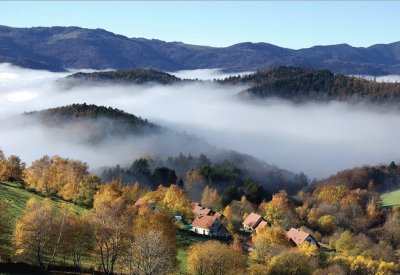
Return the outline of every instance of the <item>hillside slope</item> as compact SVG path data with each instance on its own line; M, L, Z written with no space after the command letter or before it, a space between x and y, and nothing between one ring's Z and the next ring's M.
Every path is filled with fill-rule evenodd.
M30 112L24 114L26 117L34 119L47 127L56 128L65 128L73 132L78 138L80 137L88 142L95 143L103 140L109 136L116 136L123 137L127 135L143 135L161 132L161 127L149 122L147 120L114 108L94 105L82 104L73 104L65 106L39 111Z
M359 48L344 44L325 46L318 46L297 50L288 49L266 43L242 43L220 48L185 44L180 42L169 42L139 38L130 38L112 33L102 29L88 29L76 27L52 27L14 28L0 25L0 62L7 62L24 67L59 71L69 68L80 69L84 68L101 69L151 68L166 71L212 68L219 68L229 71L246 71L285 65L327 69L337 72L348 74L357 74L380 75L400 73L400 42L374 45L366 48Z
M277 97L299 102L302 101L325 101L334 100L356 102L362 100L376 102L392 102L400 100L400 83L381 83L367 80L355 77L351 77L340 74L335 74L327 70L308 69L295 67L279 67L274 69L265 71L258 71L253 74L241 76L229 77L219 82L223 84L245 84L251 87L244 91L240 95L258 98Z
M40 193L37 193L33 190L29 189L25 189L25 186L19 183L15 182L0 182L0 200L4 200L10 203L10 217L11 215L10 225L14 232L14 230L17 219L21 217L25 208L26 203L29 199L33 198L41 202L45 197L40 195ZM66 202L56 198L51 198L54 204L58 206L62 203L65 203L73 209L77 213L81 213L85 211L85 209L81 207L68 202ZM0 249L4 249L10 253L7 254L11 255L13 251L12 250L12 236L11 234L7 237L5 245L0 243Z

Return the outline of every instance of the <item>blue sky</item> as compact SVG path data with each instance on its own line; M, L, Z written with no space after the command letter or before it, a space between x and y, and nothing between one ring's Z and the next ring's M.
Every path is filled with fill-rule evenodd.
M378 43L388 43L400 40L400 2L394 1L356 1L352 2L344 1L309 1L278 1L274 2L264 1L219 1L215 2L199 1L163 1L159 2L153 1L142 2L136 1L90 1L84 2L76 1L64 2L60 1L26 2L15 1L5 2L0 1L0 24L17 27L48 26L78 26L92 28L101 28L130 37L154 38L169 41L181 41L187 43L216 46L225 46L245 41L258 42L266 42L285 47L297 49L317 45L347 43L353 46L368 46Z

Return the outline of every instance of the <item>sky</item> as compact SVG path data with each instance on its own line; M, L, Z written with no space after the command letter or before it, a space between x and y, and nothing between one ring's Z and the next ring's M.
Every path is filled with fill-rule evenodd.
M305 48L315 45L325 45L345 43L355 46L364 47L380 43L390 43L400 40L398 29L400 25L400 1L211 1L72 1L0 1L0 25L19 27L48 26L77 26L89 28L101 28L130 37L139 37L159 39L167 41L180 41L186 43L221 47L243 42L265 42L293 49Z

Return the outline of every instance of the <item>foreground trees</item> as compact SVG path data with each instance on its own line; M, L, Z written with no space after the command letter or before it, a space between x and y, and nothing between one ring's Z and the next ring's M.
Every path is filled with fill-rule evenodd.
M284 247L289 245L289 244L285 235L285 231L278 227L268 227L262 228L253 236L253 241L255 248L251 251L250 255L250 259L256 262L260 263L264 263L270 259L273 256L274 250L283 250L279 247Z
M57 209L55 208L50 200L46 198L43 202L39 202L34 199L30 199L27 203L23 216L17 221L14 238L14 242L17 254L24 256L28 256L32 259L35 259L37 264L41 267L47 269L53 261L58 249L62 243L66 227L69 212L67 208Z
M272 258L269 265L267 274L272 275L279 275L283 274L290 275L311 275L311 269L307 262L306 256L300 253L288 251L280 254Z
M189 252L187 260L188 270L189 274L204 275L212 275L217 274L221 275L226 274L241 274L245 272L246 264L244 259L243 259L241 250L237 250L229 246L216 241L206 241L208 242L194 244L189 248Z
M4 250L7 243L7 237L12 231L11 225L10 224L11 220L9 211L10 209L10 204L8 201L2 200L0 198L0 263L1 261L2 255L6 254Z
M92 211L91 220L94 227L98 249L100 253L102 269L105 274L113 274L116 261L119 255L126 245L127 240L129 236L129 230L132 225L133 217L133 208L128 207L127 201L123 199L119 184L118 182L113 182L103 186L95 196L94 201L94 206Z
M72 260L76 268L80 268L82 257L87 256L93 248L93 230L85 215L79 217L71 210L67 206L63 205L59 208L55 207L50 199L46 199L40 202L32 198L27 203L22 217L17 222L14 234L14 246L17 256L21 259L31 263L33 258L35 263L44 269L48 269L50 265L54 264L54 261L57 256L62 256Z
M176 257L177 249L176 245L175 228L171 218L161 212L150 210L145 208L139 210L135 218L133 225L130 229L130 233L127 246L122 253L120 261L123 270L129 274L144 274L148 275L155 274L169 274L175 270L178 263Z

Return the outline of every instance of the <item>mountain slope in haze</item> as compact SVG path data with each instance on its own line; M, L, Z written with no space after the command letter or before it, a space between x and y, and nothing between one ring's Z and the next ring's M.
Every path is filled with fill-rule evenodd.
M244 91L240 95L258 98L277 97L297 102L308 101L326 101L333 100L353 102L366 101L386 103L391 102L398 102L400 99L400 83L380 83L355 77L351 77L340 74L335 74L327 70L308 69L295 67L280 67L266 71L258 71L253 74L242 76L233 76L220 81L218 83L235 85L236 84L245 84L251 87Z
M247 71L284 65L326 69L346 74L364 74L373 75L400 74L400 42L374 45L366 48L352 47L346 44L323 46L317 46L305 49L295 50L280 47L266 43L241 43L221 48L191 45L178 42L169 42L139 38L130 38L100 29L87 29L76 27L52 27L14 28L0 25L0 62L7 62L24 67L57 71L67 68L80 69L84 68L101 69L149 68L166 71L212 68L219 68L229 71Z
M185 155L198 155L205 154L212 162L222 162L227 159L232 162L243 171L243 177L250 177L260 182L266 190L276 192L283 188L295 192L303 186L295 179L296 175L291 172L266 163L248 155L243 154L227 149L216 148L200 138L185 133L181 133L159 126L133 115L117 109L85 104L74 104L66 106L35 112L25 113L24 117L30 119L47 128L42 131L54 131L59 147L66 141L71 151L75 145L93 147L97 150L105 150L112 153L114 158L128 159L133 162L134 157L131 153L131 149L140 150L141 156L151 156L157 158L164 158L176 156L181 153ZM174 168L181 177L193 167L180 166L176 167L177 163L166 162L161 165ZM120 161L121 165L127 164ZM31 125L32 121L27 121Z
M25 116L35 119L47 127L54 128L63 128L73 132L75 137L83 141L95 144L102 141L110 136L124 137L128 135L137 135L156 134L161 131L161 127L149 122L146 120L120 110L108 107L84 104L74 104L40 111L25 113Z

